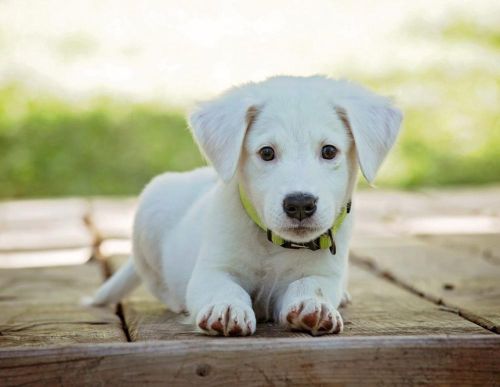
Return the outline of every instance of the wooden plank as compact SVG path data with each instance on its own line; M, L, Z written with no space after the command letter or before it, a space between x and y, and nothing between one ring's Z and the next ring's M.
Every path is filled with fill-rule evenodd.
M425 216L401 219L396 223L401 233L409 235L451 235L455 234L476 235L496 235L500 234L500 218L492 216L483 216L473 215L463 216L457 215L449 216L434 215L430 216Z
M58 344L117 342L125 342L126 340L122 330L120 321L111 308L102 308L80 307L76 304L22 304L1 302L0 307L2 311L0 318L0 347L29 346L44 346Z
M103 275L101 267L96 263L90 263L85 265L75 266L47 267L23 269L8 269L0 270L0 300L25 304L37 304L44 303L49 304L72 303L79 303L81 296L90 295L99 285L103 279Z
M52 386L57 385L167 385L171 386L186 385L230 386L241 385L261 386L266 385L412 385L417 384L499 386L500 360L500 337L490 336L455 337L437 336L423 338L415 337L359 337L277 338L271 343L265 338L212 338L203 342L186 340L129 344L87 345L47 348L34 351L24 349L0 350L0 379L5 387L29 384Z
M130 239L106 239L102 241L99 247L99 252L102 257L108 257L118 255L122 255L127 256L131 255L132 247Z
M422 298L410 293L387 281L377 277L365 270L354 266L350 274L350 291L353 298L353 303L341 311L345 321L345 329L342 336L410 335L421 335L444 334L455 335L488 334L488 331ZM184 318L167 311L166 307L152 297L142 286L123 302L123 314L132 341L163 340L178 340L198 336L192 325L183 323ZM258 324L256 337L290 337L307 336L306 334L287 332L275 324L264 323ZM125 261L125 257L116 256L109 259L110 268L113 272ZM199 340L206 340L201 335Z
M101 267L95 263L78 266L73 266L32 269L8 269L0 270L0 347L21 346L41 346L51 344L91 343L106 342L125 342L126 338L119 318L115 313L113 308L96 308L84 306L80 303L83 297L92 295L102 281L103 276Z
M16 228L14 227L23 228L30 227L34 225L66 222L69 219L82 219L88 211L88 202L83 199L41 199L39 200L24 200L0 202L0 228Z
M384 279L375 276L366 269L351 264L349 283L349 290L353 300L352 304L348 305L342 312L346 320L345 334L354 336L401 335L412 335L423 336L437 334L457 335L480 334L485 334L489 332L457 315L403 289Z
M15 268L44 267L50 266L73 265L83 264L91 258L93 251L92 247L83 247L42 251L6 252L0 252L0 268L6 268L10 269Z
M491 216L500 215L500 185L478 188L428 189L417 191L403 191L380 189L364 189L357 192L355 197L358 211L368 214L373 218L389 217L393 218L398 216L409 217L428 215L439 215L443 216L454 215L466 215Z
M443 235L423 234L418 236L418 238L428 243L442 246L468 252L469 253L480 256L494 264L500 265L500 234L453 234Z
M88 211L88 204L86 200L72 199L57 200L32 200L5 202L0 203L0 268L30 267L71 264L80 264L88 260L92 254L93 238L83 219Z
M429 230L429 226L434 229L434 233L467 232L481 233L488 232L500 233L500 186L475 189L432 190L416 192L407 192L387 190L378 190L368 189L359 191L355 196L356 218L355 237L393 236L419 234Z
M426 189L423 192L431 196L436 205L441 208L443 207L455 209L455 212L466 212L478 215L493 215L500 216L500 185L495 185L478 187L462 188L452 188Z
M372 240L356 240L352 249L355 261L366 264L376 272L438 304L443 304L456 311L467 318L495 332L500 332L500 266L484 259L479 255L464 251L429 245L414 239L407 238L389 239L376 238Z
M66 249L86 247L90 247L93 243L92 237L82 218L70 219L63 222L53 222L32 224L25 227L16 227L12 228L7 226L0 230L0 253L9 253L25 251L34 251L47 250Z
M355 217L354 237L380 236L393 237L401 234L401 229L397 227L397 221L402 217L407 218L431 211L432 198L428 195L417 192L405 192L386 190L365 189L357 192L354 199L354 205L356 209L354 213Z
M133 219L137 203L137 200L132 198L114 199L97 198L91 200L90 207L90 216L92 224L101 239L127 239L131 235Z

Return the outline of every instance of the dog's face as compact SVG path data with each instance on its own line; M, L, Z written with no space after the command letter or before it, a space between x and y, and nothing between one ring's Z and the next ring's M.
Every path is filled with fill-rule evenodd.
M349 157L352 146L352 140L347 130L338 117L333 107L325 99L311 100L303 96L297 100L277 99L270 98L257 112L250 124L244 142L239 171L239 178L258 213L266 226L285 239L297 242L307 242L319 236L331 227L341 207L346 204L350 177L350 162Z
M372 181L379 166L396 137L401 119L399 111L390 106L386 100L376 96L357 86L320 77L277 77L258 84L251 84L230 91L218 99L203 105L191 117L191 124L199 144L222 178L227 181L236 176L266 227L282 237L295 242L307 242L319 236L332 226L341 209L349 199L356 180L358 160L367 179Z

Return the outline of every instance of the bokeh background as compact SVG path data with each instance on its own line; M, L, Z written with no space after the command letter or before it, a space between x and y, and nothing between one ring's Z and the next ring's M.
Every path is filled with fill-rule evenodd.
M276 74L308 75L321 73L340 78L350 78L394 98L405 113L404 129L393 152L382 169L377 185L411 189L427 186L485 184L500 181L500 1L477 1L425 0L416 2L391 0L311 1L174 1L48 0L44 1L0 0L0 198L109 194L114 195L136 194L152 176L166 170L187 170L204 163L187 130L185 114L196 100L209 98L224 89L240 82L261 80Z

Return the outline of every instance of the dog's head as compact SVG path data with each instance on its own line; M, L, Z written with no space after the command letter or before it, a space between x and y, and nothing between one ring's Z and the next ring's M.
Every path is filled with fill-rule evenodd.
M340 210L349 199L356 181L358 162L367 181L372 182L381 164L396 138L402 117L400 111L393 107L388 100L346 81L339 81L317 76L313 77L275 77L260 83L252 83L230 90L215 100L201 104L190 117L190 123L200 147L221 178L228 183L235 175L266 227L286 239L296 242L307 242L319 236L331 227Z

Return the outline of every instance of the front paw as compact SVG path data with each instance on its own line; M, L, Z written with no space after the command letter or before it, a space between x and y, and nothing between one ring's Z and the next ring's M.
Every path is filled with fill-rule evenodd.
M252 309L246 305L240 302L234 303L220 303L210 304L203 308L198 314L196 320L197 325L203 333L210 335L233 336L245 336L253 334L256 328L256 320L255 315Z
M280 314L280 323L290 329L304 331L308 332L314 336L335 333L340 333L343 329L343 321L340 314L331 304L320 301L314 298L299 300L284 307Z

